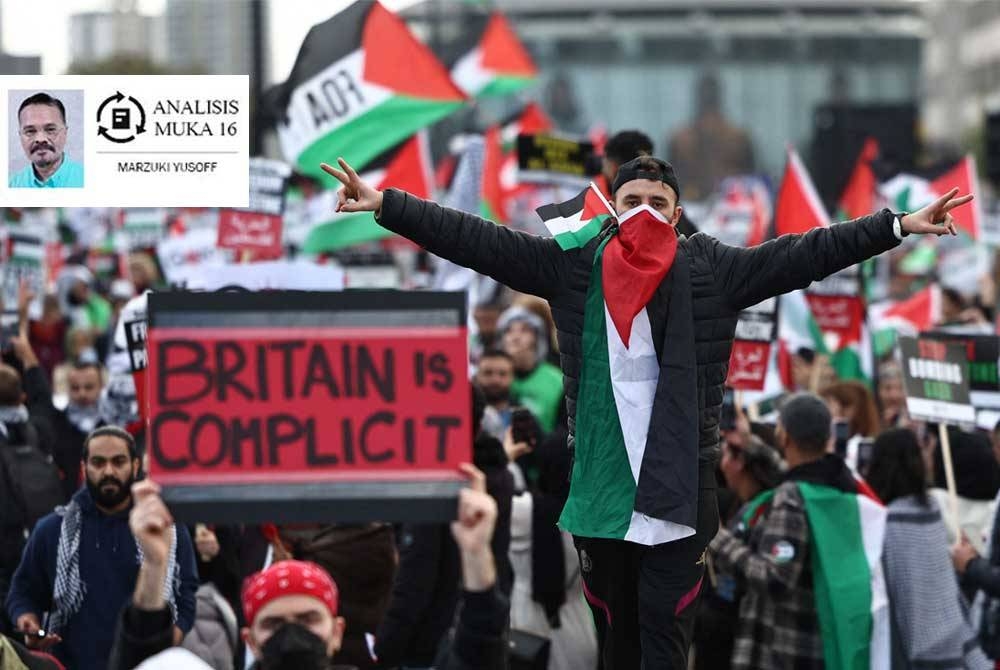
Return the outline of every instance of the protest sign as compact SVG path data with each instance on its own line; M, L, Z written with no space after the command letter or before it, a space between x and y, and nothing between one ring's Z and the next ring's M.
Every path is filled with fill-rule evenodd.
M119 219L120 228L125 238L125 245L128 250L143 249L154 247L163 237L165 223L167 219L167 210L162 208L125 208L120 210Z
M1000 360L1000 336L988 334L971 334L941 331L921 332L921 337L941 341L958 343L964 347L967 362L971 404L977 408L1000 408L1000 374L998 374L998 360Z
M45 246L41 237L21 232L8 232L3 241L3 281L2 302L5 309L17 311L19 288L23 282L34 294L36 298L31 308L35 318L41 315L41 300L46 291Z
M581 189L587 186L594 172L595 156L593 144L588 141L583 141L546 134L518 135L517 145L518 179L521 183L549 185L559 185Z
M299 521L440 521L454 516L456 493L463 483L457 465L471 460L470 391L466 374L467 346L465 303L462 294L357 291L337 293L278 291L274 292L154 293L149 296L147 389L150 474L164 489L164 498L178 517L222 522Z
M281 258L282 253L282 221L284 210L286 188L292 169L284 162L263 158L251 158L250 163L250 185L249 206L244 209L220 209L217 244L221 248L230 249L258 260Z
M242 255L251 254L253 258L262 258L271 259L280 258L282 254L282 217L269 214L227 209L220 212L217 243L220 248L231 249Z
M975 412L971 403L966 347L963 343L942 341L925 338L900 337L898 342L904 376L904 386L907 398L907 409L912 418L944 423L974 423Z
M777 299L771 298L740 313L729 364L729 372L726 385L736 390L755 391L763 391L765 383L771 351L771 343L776 339L777 313Z

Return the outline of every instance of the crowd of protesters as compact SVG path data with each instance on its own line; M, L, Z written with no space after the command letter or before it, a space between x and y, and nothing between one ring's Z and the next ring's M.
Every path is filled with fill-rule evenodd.
M617 668L602 658L602 607L587 592L588 559L556 524L568 494L573 459L567 447L568 419L555 325L546 302L500 286L474 306L470 359L475 425L469 487L461 492L454 524L175 525L154 481L144 480L143 441L134 399L114 382L121 316L129 301L148 289L163 290L150 257L137 254L128 265L128 277L99 282L83 264L64 267L52 292L36 297L23 290L18 306L19 332L5 341L0 376L0 574L0 667L41 668L352 668ZM689 659L698 668L824 667L824 649L810 557L818 550L797 484L804 482L870 496L888 507L881 561L893 668L988 668L1000 660L1000 526L994 517L1000 482L1000 431L949 428L958 496L957 519L950 514L938 427L908 417L899 366L890 356L879 362L874 383L836 379L822 354L803 348L793 353L794 381L768 413L734 398L719 427L722 450L716 473L720 529L703 558L707 573L694 595L696 618ZM935 325L992 323L992 290L986 286L976 295L948 294L950 306ZM652 143L635 131L612 138L613 168L651 150ZM43 308L31 319L28 304L37 298Z

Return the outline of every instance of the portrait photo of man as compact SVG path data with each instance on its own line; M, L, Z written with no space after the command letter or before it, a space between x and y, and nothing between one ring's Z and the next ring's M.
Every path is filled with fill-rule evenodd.
M81 188L85 185L83 163L73 160L71 153L82 156L82 135L72 139L68 120L67 107L79 114L75 117L78 123L83 109L82 91L66 91L68 105L61 99L45 92L38 92L27 96L17 104L16 92L12 90L10 110L17 112L13 121L20 144L20 152L14 142L10 142L10 166L8 184L9 188ZM81 133L78 125L74 132Z

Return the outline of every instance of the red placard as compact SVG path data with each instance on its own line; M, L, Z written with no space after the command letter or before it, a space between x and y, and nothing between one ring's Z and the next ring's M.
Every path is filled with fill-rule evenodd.
M384 481L459 480L458 464L471 461L470 393L466 371L466 329L459 327L317 327L305 328L267 327L185 328L150 326L148 333L149 452L151 477L163 485L183 485Z
M733 344L729 366L729 372L726 385L731 388L738 390L753 391L763 391L769 363L771 343L742 340L736 340Z
M282 216L271 214L229 209L221 209L219 216L217 247L231 249L240 253L250 252L255 260L276 259L282 257Z

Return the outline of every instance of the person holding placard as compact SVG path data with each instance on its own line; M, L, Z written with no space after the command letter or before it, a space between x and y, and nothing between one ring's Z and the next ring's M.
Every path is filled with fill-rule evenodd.
M247 626L241 632L255 659L252 669L350 670L350 666L332 665L330 661L342 643L345 628L349 623L339 615L339 588L329 574L315 563L285 559L246 579L242 599ZM441 670L499 670L506 667L503 634L507 619L508 603L497 587L497 568L490 544L497 518L497 504L486 491L486 476L468 463L461 467L471 484L459 493L457 520L451 524L451 534L459 548L464 606L459 614L455 636ZM160 496L160 486L149 480L137 483L131 490L136 501L128 520L144 557L132 598L121 611L108 670L125 670L160 659L165 667L192 667L197 661L190 654L170 649L173 639L170 626L170 609L163 596L162 584L167 575L167 557L170 546L169 531L174 519Z

